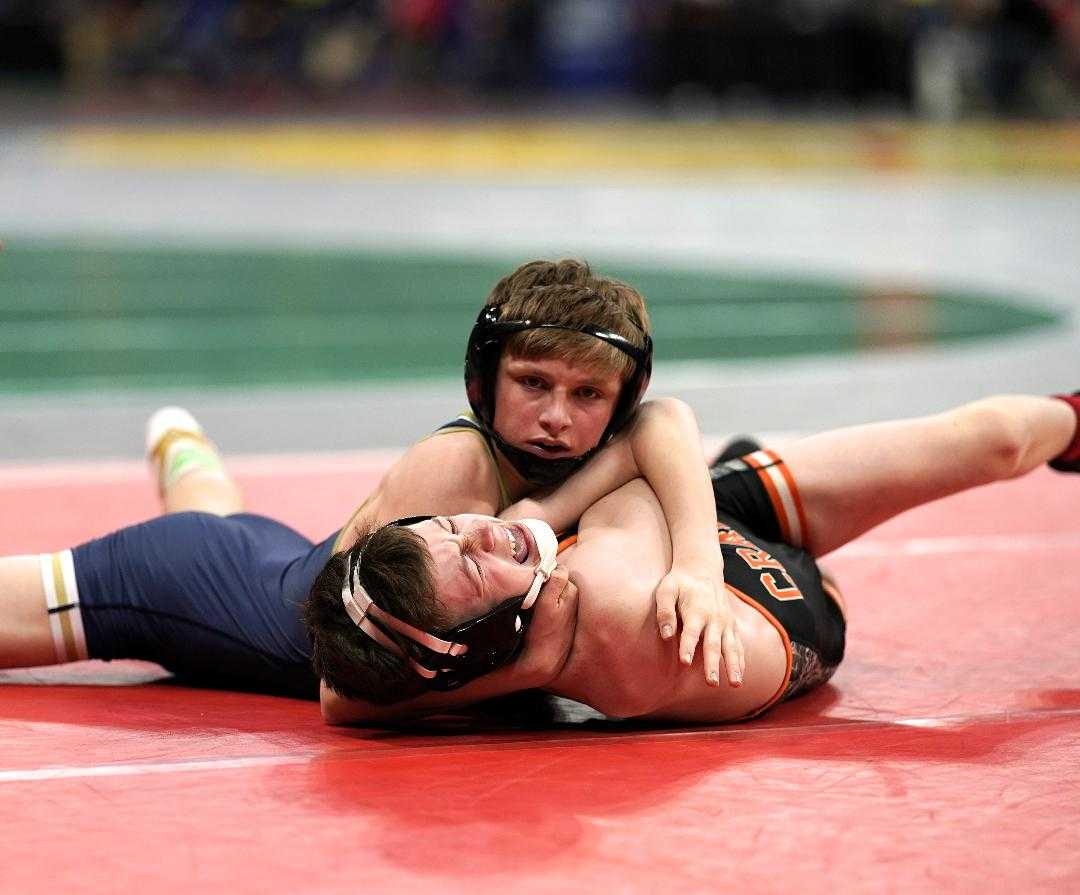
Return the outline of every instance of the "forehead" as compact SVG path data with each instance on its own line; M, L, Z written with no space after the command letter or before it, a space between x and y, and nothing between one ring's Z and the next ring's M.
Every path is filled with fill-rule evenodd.
M620 385L620 376L618 372L603 366L578 363L565 358L546 356L530 357L504 352L499 364L499 374L518 375L533 373L575 384L586 384L616 386Z
M460 551L455 538L447 525L447 518L438 516L406 526L424 539L431 562L431 569L440 599L444 600L464 590L472 590L473 586L462 566L460 559ZM448 517L455 520L458 532L463 531L464 523L461 517Z
M406 526L426 539L429 534L446 534L450 528L456 528L459 534L470 525L480 521L490 521L495 522L499 521L496 517L479 514L437 515L422 519Z

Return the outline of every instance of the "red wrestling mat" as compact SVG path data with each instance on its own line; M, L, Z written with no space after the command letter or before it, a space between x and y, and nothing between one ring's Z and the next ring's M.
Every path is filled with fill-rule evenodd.
M747 725L691 730L647 730L594 722L535 730L445 725L406 732L326 729L313 703L138 683L159 675L153 666L122 663L0 674L0 791L5 833L0 839L0 892L190 892L635 892L1062 892L1079 890L1080 734L1080 480L1041 472L1021 482L953 498L898 519L827 561L844 588L851 616L848 657L831 685ZM126 465L88 469L0 469L0 553L49 551L156 512L142 469ZM256 511L269 512L320 538L344 519L385 462L358 456L232 462ZM33 686L61 679L78 685Z

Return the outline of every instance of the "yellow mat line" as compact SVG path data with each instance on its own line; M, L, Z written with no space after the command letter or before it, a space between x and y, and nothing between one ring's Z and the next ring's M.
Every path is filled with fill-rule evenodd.
M153 128L141 127L71 128L56 137L60 151L77 162L116 166L250 170L268 172L327 171L464 176L522 174L548 175L651 172L690 176L750 171L805 172L851 171L962 174L1027 174L1080 178L1080 125L799 125L768 123L736 124L549 124L530 122L464 125L249 126Z

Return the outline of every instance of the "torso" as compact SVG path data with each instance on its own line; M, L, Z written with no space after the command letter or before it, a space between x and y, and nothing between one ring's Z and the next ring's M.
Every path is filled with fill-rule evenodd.
M672 563L670 541L662 512L652 490L639 479L598 502L582 518L576 543L559 555L580 588L577 628L571 655L551 691L588 704L606 714L620 717L641 716L665 720L710 722L745 718L771 703L786 682L789 655L779 634L762 613L742 601L732 600L747 656L746 672L742 688L705 686L700 643L693 665L687 669L678 662L677 642L660 640L655 617L654 590Z

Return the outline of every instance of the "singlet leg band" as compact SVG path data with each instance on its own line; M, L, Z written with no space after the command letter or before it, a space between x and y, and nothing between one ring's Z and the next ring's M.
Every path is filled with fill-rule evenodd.
M40 567L46 602L46 606L57 662L62 663L83 660L89 658L79 602L79 598L72 553L69 549L60 552L40 555Z

